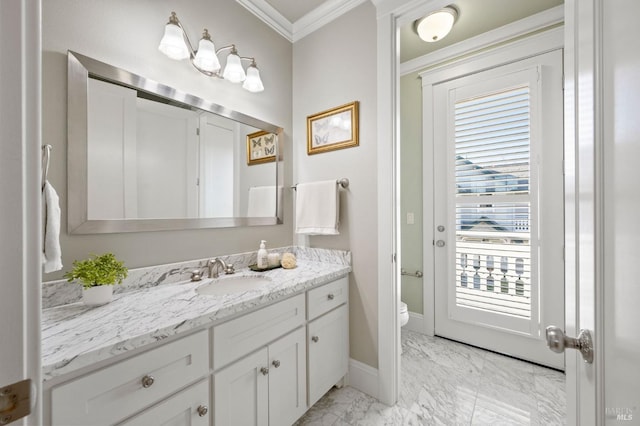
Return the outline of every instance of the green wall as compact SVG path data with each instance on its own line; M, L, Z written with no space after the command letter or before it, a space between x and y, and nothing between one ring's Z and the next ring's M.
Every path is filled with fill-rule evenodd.
M422 90L421 81L417 73L402 76L400 80L400 152L401 206L401 267L412 273L418 270L424 272L423 257L423 191L422 164L423 159L422 142ZM423 314L423 281L426 277L420 278L404 275L401 281L401 298L408 306L410 312ZM407 213L414 213L414 224L407 224Z

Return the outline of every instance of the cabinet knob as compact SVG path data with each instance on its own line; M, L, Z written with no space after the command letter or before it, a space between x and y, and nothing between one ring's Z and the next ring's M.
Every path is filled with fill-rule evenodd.
M319 341L319 337L317 336L312 336L312 338L311 338L313 342L317 342Z
M141 381L142 385L144 388L148 388L152 386L154 384L155 380L153 376L149 375L145 375L142 379Z
M266 367L262 367L260 370L261 373L266 376L267 374L268 376L269 371L270 370Z
M333 300L335 298L334 294L330 293L331 294L327 294L329 295L327 296L329 300Z
M280 365L281 364L279 360L274 360L272 363L272 365L276 368L278 368Z
M203 405L200 405L197 409L198 415L201 417L203 417L207 415L208 411L208 407Z

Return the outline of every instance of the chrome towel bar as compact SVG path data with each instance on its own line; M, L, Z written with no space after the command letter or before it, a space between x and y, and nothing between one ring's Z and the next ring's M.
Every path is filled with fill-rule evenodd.
M340 185L343 188L348 188L349 186L349 179L347 178L336 179L336 184ZM290 187L293 189L296 190L297 188L297 184Z

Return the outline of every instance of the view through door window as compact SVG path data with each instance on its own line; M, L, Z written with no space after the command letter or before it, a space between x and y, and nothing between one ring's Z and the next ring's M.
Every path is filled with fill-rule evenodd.
M455 175L456 193L455 197L456 225L456 305L527 319L531 319L531 290L532 276L530 162L530 87L527 85L455 102Z

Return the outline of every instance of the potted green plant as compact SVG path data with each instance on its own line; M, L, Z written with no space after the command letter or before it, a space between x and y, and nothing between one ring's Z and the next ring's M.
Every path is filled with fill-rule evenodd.
M118 260L113 253L106 253L101 255L92 255L88 259L73 262L73 269L65 273L64 276L69 282L78 281L83 287L83 302L88 305L99 305L107 303L112 300L113 292L113 285L122 283L123 279L127 277L128 269L124 266L124 262Z

